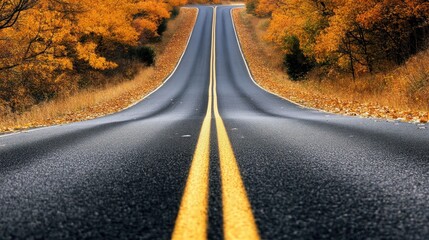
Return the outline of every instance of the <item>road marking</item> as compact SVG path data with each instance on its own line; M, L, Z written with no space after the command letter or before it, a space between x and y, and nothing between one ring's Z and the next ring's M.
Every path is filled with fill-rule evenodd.
M0 134L0 138L8 137L11 136L20 134L25 133L23 134L27 133L43 130L50 128L53 128L61 126L62 125L51 125L53 126L48 126L35 128L26 130L23 130L15 132L5 134L1 135Z
M254 84L258 87L264 91L277 97L290 103L292 103L303 109L307 109L314 110L320 112L332 114L328 112L321 109L318 109L303 105L290 99L284 97L267 89L264 88L255 81L248 65L248 63L244 55L239 39L234 22L233 16L233 12L232 11L236 8L231 8L230 11L230 16L236 40L241 55L246 68L249 76Z
M220 115L218 108L216 84L216 55L214 54L214 59L212 63L214 95L213 93L214 111L217 133L220 163L220 167L222 188L223 219L224 229L224 237L226 240L237 239L245 239L249 240L256 239L260 239L252 211L251 205L248 199L246 192L245 187L241 178L240 171L223 121ZM216 46L215 31L213 31L212 45L214 43L214 52L216 51ZM216 19L216 7L213 12ZM216 27L216 22L214 22L214 30Z
M212 115L212 106L213 96L212 92L213 84L213 72L210 70L210 79L208 97L208 105L206 114L204 119L191 165L190 171L188 177L181 203L172 236L172 240L183 240L194 239L198 240L203 239L207 239L208 211L209 177L210 143L210 134ZM214 56L214 49L212 43L210 64L212 67ZM213 15L213 23L215 20L215 15ZM214 30L212 22L212 33Z
M224 233L225 240L238 239L244 239L249 240L260 239L252 211L251 205L247 197L246 191L241 177L239 168L224 124L218 109L216 85L216 8L214 6L212 24L211 52L210 67L210 78L208 98L208 108L201 129L181 203L172 236L172 240L193 239L207 239L208 213L209 177L210 143L210 134L212 114L213 108L217 132L220 163L222 194Z
M174 74L178 68L188 48L189 44L194 32L196 22L198 18L199 13L199 9L197 7L196 9L197 11L193 29L192 30L189 37L188 37L185 48L180 57L173 70L163 81L158 87L147 94L137 101L118 111L113 113L104 115L100 117L94 118L97 119L103 117L109 116L126 110L140 103L146 99L150 98L150 96L156 92L167 83ZM5 135L0 135L0 138L2 138L18 134L24 132L29 132L36 131L49 128L52 127L62 126L68 124L56 124L58 125L54 125L45 127L37 128L30 130L25 130L13 133L3 134ZM85 122L83 121L80 121L76 122L68 123L71 124L81 122ZM185 8L194 8L192 7L182 7Z
M209 180L209 168L210 146L210 137L211 107L208 107L207 113L203 122L190 170L176 221L172 237L173 240L200 239L206 239L207 233L208 192ZM211 106L211 102L209 101L209 106Z
M193 29L192 30L189 37L188 37L186 45L184 50L181 55L172 72L168 75L166 79L164 79L162 83L155 89L146 95L144 96L139 100L131 104L125 108L121 110L120 111L120 112L130 108L138 104L146 99L151 97L151 95L158 91L158 90L166 84L175 73L179 66L189 46L190 41L194 33L195 27L196 24L198 19L199 14L199 10L200 9L196 8L197 11ZM183 7L186 8L194 8L192 7ZM107 116L111 114L106 115Z
M3 138L15 135L21 134L21 132L13 132L15 133L3 134L5 135L0 135L0 138Z

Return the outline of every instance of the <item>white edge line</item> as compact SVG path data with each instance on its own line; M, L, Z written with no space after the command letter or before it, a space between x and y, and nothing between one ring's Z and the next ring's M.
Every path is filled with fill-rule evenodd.
M14 132L0 135L0 138L2 138L10 136L17 135L23 133L28 133L43 130L45 129L57 127L63 125L61 124L56 124L58 125L45 126L32 128L28 129L24 129L19 131Z
M335 113L331 112L325 110L307 106L305 106L299 103L275 93L268 90L259 85L254 79L248 66L247 60L246 60L242 50L241 45L239 41L233 17L232 11L235 9L241 8L243 7L234 7L230 9L231 20L236 38L237 43L244 62L249 75L254 84L266 92L298 106L304 109L314 110L315 111L328 114L334 116L346 117L355 118L355 117L363 119L368 119L384 121L390 122L391 121L397 122L396 121L395 119L384 118L368 117L364 117L359 115L355 116L351 116L339 113ZM401 122L399 123L404 123L417 124L417 122Z
M2 135L0 135L0 138L2 138L15 135L22 133L20 132L15 132L11 133Z
M255 81L250 70L248 66L247 60L246 60L242 50L240 42L238 38L237 32L236 30L232 11L235 9L242 8L240 7L234 7L230 9L230 14L231 20L235 35L238 46L242 57L246 68L250 77L254 84L264 91L277 97L284 100L296 105L299 107L306 109L313 110L326 113L335 115L335 114L323 110L305 106L301 104L289 99L278 94L270 91L264 88Z
M187 50L196 25L199 13L199 9L195 7L181 7L184 8L188 8L192 9L193 8L197 9L197 12L195 22L192 30L190 36L189 36L187 41L186 46L173 71L169 74L167 78L163 80L162 84L160 85L155 89L146 95L141 98L141 99L122 109L116 112L108 114L94 118L95 119L104 117L118 113L130 108L136 105L144 100L161 88L174 74L179 66ZM24 133L32 132L46 129L48 128L57 127L65 124L58 124L56 125L47 126L41 127L36 127L31 129L18 131L6 134L0 135L0 138L2 138L19 134ZM87 121L93 120L94 119L91 119L87 120L79 121L67 123L66 124L70 124Z
M199 13L199 9L196 7L181 7L184 8L188 8L192 9L193 8L197 9L197 13L194 25L190 35L188 38L185 49L184 50L175 67L165 80L164 79L161 85L160 85L155 89L143 97L139 100L135 102L123 109L119 111L120 112L130 108L138 104L147 98L158 90L173 76L180 64L188 48L189 44L194 32L198 17ZM118 112L114 112L116 113L111 113L113 114L118 113ZM107 114L109 115L104 115L107 116L112 114Z

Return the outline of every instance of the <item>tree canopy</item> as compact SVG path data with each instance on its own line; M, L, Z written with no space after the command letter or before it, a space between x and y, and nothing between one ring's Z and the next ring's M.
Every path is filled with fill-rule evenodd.
M124 0L120 1L114 0L0 0L0 105L7 105L14 111L37 102L43 101L59 94L75 90L82 82L76 74L88 71L106 71L117 68L122 60L131 49L159 39L161 31L160 27L170 16L175 7L185 4L187 0Z
M290 39L296 37L305 56L320 64L334 65L349 70L354 74L361 72L371 72L389 62L400 64L413 54L423 49L427 45L429 8L429 3L425 0L247 0L247 10L259 16L269 16L271 20L265 38L275 43L288 53L293 49Z

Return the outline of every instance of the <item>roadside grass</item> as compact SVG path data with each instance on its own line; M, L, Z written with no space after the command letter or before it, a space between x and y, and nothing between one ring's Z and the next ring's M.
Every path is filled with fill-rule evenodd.
M104 86L100 88L91 88L79 91L71 96L62 98L58 98L48 102L33 106L30 110L19 114L0 114L0 132L8 132L22 129L74 122L91 119L101 116L119 111L137 101L158 87L163 81L173 70L184 50L189 36L192 31L197 15L197 10L192 8L181 8L180 13L176 18L168 22L168 26L166 31L163 35L162 41L152 45L157 53L155 66L149 67L141 67L138 73L132 80L124 81L120 79Z
M403 65L384 72L359 76L354 81L349 74L335 72L327 73L316 70L310 73L305 80L297 81L291 81L287 76L282 66L282 51L275 46L263 40L263 36L268 24L268 19L258 18L246 13L244 9L234 9L233 14L234 21L245 57L254 78L261 86L270 91L303 105L320 109L330 112L356 116L383 118L425 123L428 121L429 103L429 50L420 53L410 59Z

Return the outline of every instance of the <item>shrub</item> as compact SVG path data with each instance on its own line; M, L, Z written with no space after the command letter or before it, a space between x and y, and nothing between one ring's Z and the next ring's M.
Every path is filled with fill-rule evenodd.
M246 12L250 14L253 14L255 12L256 6L256 1L254 0L249 0L251 1L246 1Z
M153 48L148 46L140 46L138 47L132 48L129 50L129 54L132 59L135 59L149 66L154 64L156 54Z
M178 7L173 7L172 11L171 9L171 14L170 18L173 19L178 16L180 12L180 8Z
M164 32L165 32L167 28L167 24L168 20L164 18L164 20L163 18L157 29L157 32L160 37L163 33Z
M311 59L304 55L303 51L301 50L298 38L294 37L291 37L285 40L288 42L289 49L289 53L285 54L283 63L290 78L294 80L297 80L303 77L314 67L314 63Z

